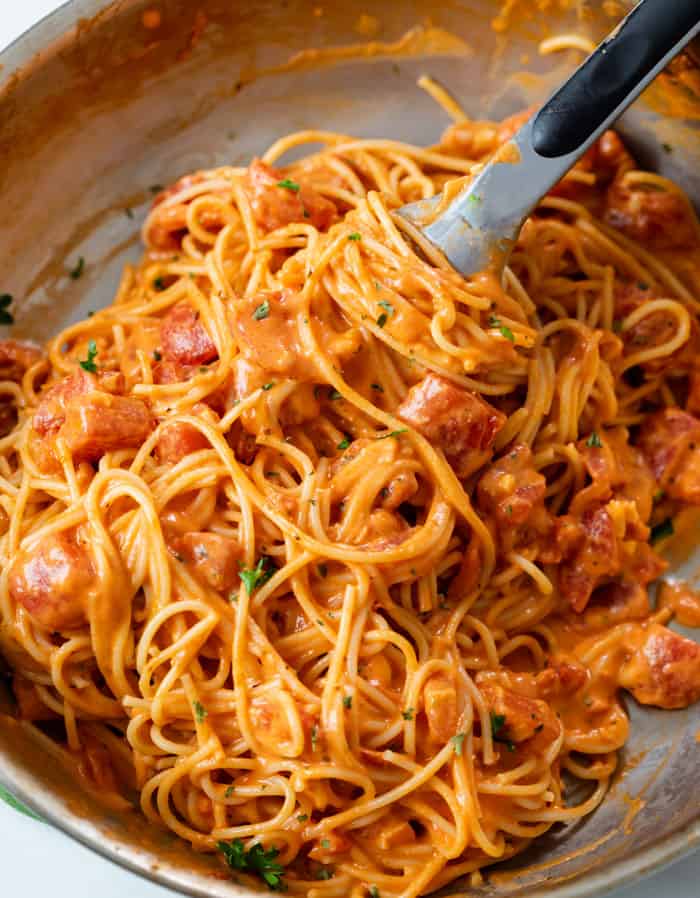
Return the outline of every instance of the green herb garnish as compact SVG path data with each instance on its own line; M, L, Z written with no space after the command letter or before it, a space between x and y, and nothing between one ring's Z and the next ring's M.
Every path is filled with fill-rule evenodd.
M352 696L344 696L343 699L343 706L347 709L351 709L352 705Z
M262 390L264 391L268 391L270 390L275 386L275 382L268 382L262 386Z
M396 430L378 436L374 439L379 440L391 438L395 438L407 432L407 428L402 429Z
M515 751L515 746L513 742L504 735L502 733L506 725L506 715L497 714L492 711L490 715L492 737L494 741L505 744L509 752Z
M76 264L73 269L69 271L70 277L74 280L79 279L82 275L84 271L85 265L85 259L81 256Z
M260 304L256 308L253 313L252 317L256 320L262 320L268 317L270 312L270 302L266 299Z
M350 444L350 440L346 437L344 437L337 445L337 449L342 451L348 448Z
M672 518L668 518L651 528L650 542L654 544L674 534L674 528Z
M405 710L401 712L403 719L408 721L412 721L414 716L414 708L410 707Z
M87 359L79 361L80 367L87 372L96 373L97 371L97 366L94 360L97 355L97 349L95 340L91 339L88 343Z
M239 571L239 577L245 586L249 597L258 588L265 584L274 574L277 570L269 564L270 559L266 556L262 556L253 570L244 570Z
M348 240L354 241L358 241L361 240L361 235L357 232L352 232L352 233L348 235Z
M461 732L452 737L450 741L452 743L455 755L461 756L463 749L463 743L467 733Z
M300 191L300 185L296 182L288 178L286 178L276 183L278 187L286 189L296 193Z
M393 315L395 311L394 306L389 302L385 300L378 301L379 306L386 310L389 315Z
M377 325L381 328L384 327L388 319L387 313L383 312L378 317L376 321Z
M166 289L166 285L163 277L159 277L155 278L153 282L153 286L156 291L161 292Z
M194 710L195 714L195 718L197 723L202 723L204 719L208 716L208 713L204 706L198 701L195 701L193 705Z
M279 856L279 850L273 846L267 850L260 843L256 843L247 851L241 839L235 839L230 842L217 841L217 848L223 855L228 866L233 870L250 873L259 877L272 891L286 891L286 885L283 880L284 868L274 860Z
M593 431L590 435L586 441L586 446L593 448L601 448L603 444L597 432Z
M12 325L14 322L14 317L9 310L9 308L14 298L9 294L2 294L0 297L0 325Z

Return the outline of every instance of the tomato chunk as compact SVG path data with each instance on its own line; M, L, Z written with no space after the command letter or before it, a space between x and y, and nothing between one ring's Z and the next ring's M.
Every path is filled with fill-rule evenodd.
M10 339L0 340L0 380L10 380L19 383L26 371L45 356L39 346L29 341L21 341Z
M397 410L397 416L420 432L435 445L442 449L446 457L459 476L464 476L482 465L488 457L495 438L505 422L505 416L472 392L456 386L448 380L431 372L410 390Z
M669 407L647 417L641 425L638 446L644 454L660 486L668 496L692 504L700 504L700 420L676 407Z
M219 356L216 347L204 326L199 320L198 314L186 301L173 306L163 320L160 333L163 355L167 361L188 365L202 365L213 361Z
M243 554L241 546L235 539L211 532L190 532L182 537L181 550L186 560L192 564L196 575L215 590L222 592L230 590L239 580L238 574L239 568L238 563Z
M95 391L86 396L75 399L66 408L65 421L58 432L77 461L96 461L107 452L140 447L155 425L148 407L141 400Z
M700 698L700 645L658 624L653 624L642 632L642 640L640 645L621 667L619 673L619 682L621 686L631 692L640 703L670 709L686 707Z
M95 571L87 548L78 542L74 531L63 531L43 538L37 545L18 553L9 572L8 583L10 595L27 610L33 619L41 626L50 631L72 629L83 625L86 621L86 595L94 583Z
M264 231L271 231L296 222L308 222L321 231L326 229L337 219L337 208L332 201L324 197L302 179L298 182L285 177L283 173L258 159L254 159L249 168L247 190L256 222Z

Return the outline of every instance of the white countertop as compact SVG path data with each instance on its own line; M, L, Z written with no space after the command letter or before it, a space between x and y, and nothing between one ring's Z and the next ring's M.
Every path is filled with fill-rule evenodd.
M46 825L25 817L0 802L0 877L3 895L36 898L45 894L55 898L172 898L174 893L145 881L104 860ZM696 898L700 893L700 852L635 886L613 892L608 898ZM6 45L44 15L62 4L56 0L0 0L0 47Z

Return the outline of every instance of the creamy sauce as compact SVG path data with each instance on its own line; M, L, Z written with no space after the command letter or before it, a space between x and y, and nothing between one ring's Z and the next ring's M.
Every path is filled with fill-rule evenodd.
M347 61L358 61L382 58L411 58L425 56L457 57L466 55L472 52L471 48L464 40L444 29L430 25L420 25L412 28L396 41L389 42L378 40L372 40L361 43L318 48L311 48L295 53L284 63L268 67L257 68L254 64L242 70L239 82L244 85L262 76L315 70L335 65Z
M700 627L700 595L683 580L673 578L663 582L659 590L658 607L670 610L677 621L682 625L688 627Z

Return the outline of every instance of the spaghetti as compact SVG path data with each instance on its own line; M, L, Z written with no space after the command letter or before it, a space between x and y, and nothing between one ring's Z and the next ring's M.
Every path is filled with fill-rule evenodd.
M666 567L650 543L669 535L679 507L700 503L699 228L688 198L666 178L641 171L615 134L608 132L543 202L524 228L501 285L489 272L463 280L430 246L416 247L394 210L476 170L522 121L472 122L461 115L434 149L315 131L285 136L247 168L223 167L186 176L157 197L143 227L146 256L124 274L113 304L60 333L45 350L9 339L0 344L5 435L0 441L0 649L12 668L19 715L50 729L86 784L119 808L138 800L145 817L270 888L318 896L418 896L514 854L552 826L588 815L603 798L629 727L618 690L660 707L683 707L700 696L700 647L666 628L674 605L651 608L645 587ZM566 797L565 773L585 785L576 802ZM288 166L280 158L306 146L308 153Z

